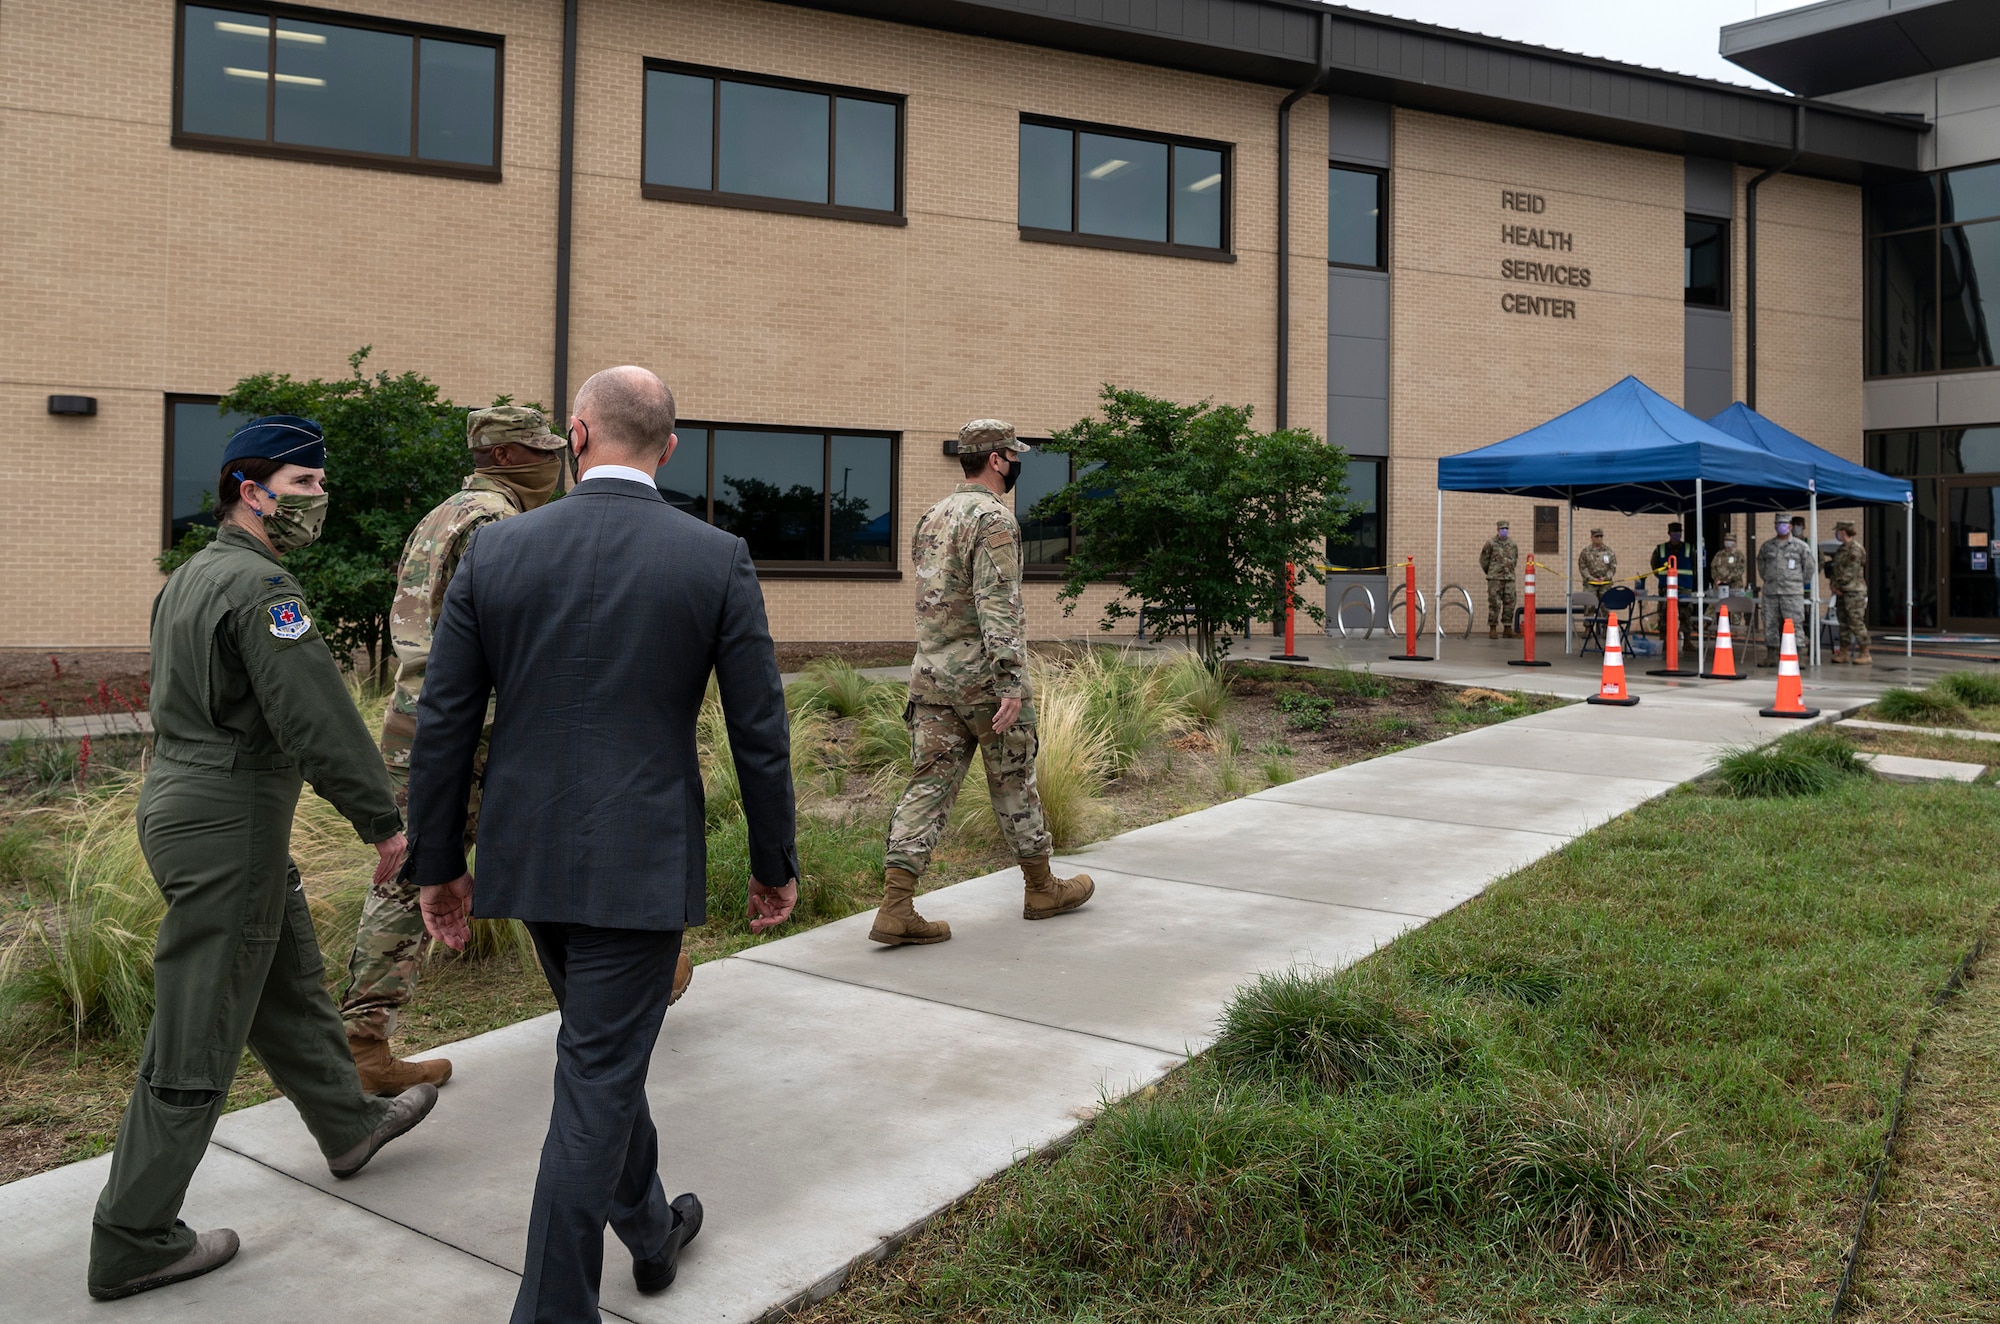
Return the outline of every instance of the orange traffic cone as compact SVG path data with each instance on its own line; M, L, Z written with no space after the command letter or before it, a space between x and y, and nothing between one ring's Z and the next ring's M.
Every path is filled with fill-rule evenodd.
M1775 701L1773 707L1760 710L1760 715L1768 717L1806 718L1817 717L1819 709L1804 707L1802 697L1802 685L1793 620L1785 619L1783 626Z
M1591 704L1619 706L1635 706L1639 701L1638 697L1629 695L1626 687L1620 631L1615 612L1608 614L1605 632L1603 668L1599 692L1588 697L1587 702Z
M1730 622L1727 606L1720 606L1718 610L1718 618L1714 649L1710 669L1700 673L1702 678L1737 680L1747 679L1746 675L1736 670L1734 662Z

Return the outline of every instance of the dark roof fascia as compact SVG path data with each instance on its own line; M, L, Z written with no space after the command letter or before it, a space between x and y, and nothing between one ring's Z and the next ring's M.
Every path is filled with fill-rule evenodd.
M1806 96L1819 96L1936 72L2000 56L2000 6L1986 0L1839 0L1723 26L1718 47L1724 58L1768 80Z
M1713 156L1760 168L1780 164L1793 152L1795 97L1301 0L779 0L783 3L1284 87L1298 87L1315 73L1320 16L1330 14L1332 92L1382 100L1406 107L1667 152ZM1925 123L1835 105L1813 105L1807 113L1807 147L1794 172L1850 181L1915 170Z

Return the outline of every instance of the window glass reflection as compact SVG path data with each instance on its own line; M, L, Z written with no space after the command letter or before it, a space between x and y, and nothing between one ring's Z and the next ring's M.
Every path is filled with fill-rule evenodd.
M1113 237L1164 242L1167 238L1167 177L1168 149L1166 144L1085 132L1078 132L1078 228L1080 232Z
M1025 227L1068 231L1072 228L1072 204L1074 131L1049 126L1026 123L1020 125L1018 225Z
M713 119L715 79L656 70L646 73L643 183L708 190L713 187Z
M174 400L168 403L168 420L172 466L172 505L170 513L171 541L177 541L191 526L216 524L212 509L227 440L236 428L248 420L246 415L219 412L215 401Z
M1065 511L1034 512L1035 504L1067 485L1071 475L1071 457L1066 453L1047 450L1040 444L1016 456L1023 468L1014 491L1014 507L1021 529L1024 565L1061 565L1071 556L1071 516Z
M723 429L716 429L714 436L714 524L745 539L755 560L766 561L820 561L823 556L823 492L825 444L824 435Z
M892 542L894 537L891 498L893 476L892 445L886 437L833 435L829 444L829 560L889 564L894 560Z
M1684 302L1690 306L1722 308L1727 306L1727 273L1726 226L1723 222L1689 217L1685 221L1684 264Z
M497 51L491 47L424 38L419 44L418 111L418 155L424 159L476 165L495 164L494 136Z
M1934 182L1930 176L1868 186L1864 194L1869 231L1878 233L1936 224L1938 217Z
M1329 208L1328 261L1338 264L1365 267L1380 267L1382 263L1380 236L1382 176L1371 172L1329 168Z
M1939 181L1944 221L1965 221L2000 216L2000 163L1946 172Z
M1223 244L1222 231L1224 180L1222 152L1176 145L1173 149L1174 188L1173 240L1178 243L1218 248Z
M721 90L720 150L717 187L719 191L824 204L828 202L829 98L822 94L723 80Z
M896 174L896 106L890 103L842 97L835 100L835 204L886 211L895 210Z
M1939 254L1940 333L1939 340L1941 366L1946 369L1991 366L1995 364L1993 318L2000 315L2000 221L1944 228L1940 233Z
M677 426L675 431L679 440L673 455L655 473L656 486L668 503L697 519L706 521L709 468L709 432L708 428Z
M406 157L412 154L411 99L414 38L404 35L280 18L277 25L274 121L274 140L284 143Z
M1936 370L1935 326L1936 322L1936 231L1923 230L1870 241L1868 251L1868 371L1874 374L1904 374Z
M1931 472L1950 474L1979 474L2000 473L2000 427L1945 429L1940 433Z
M266 108L270 18L263 15L188 5L184 12L181 122L184 132L261 140L266 137Z
M1365 569L1384 565L1381 515L1383 462L1377 459L1349 459L1347 471L1347 501L1359 511L1351 515L1343 541L1328 543L1327 560L1331 566Z

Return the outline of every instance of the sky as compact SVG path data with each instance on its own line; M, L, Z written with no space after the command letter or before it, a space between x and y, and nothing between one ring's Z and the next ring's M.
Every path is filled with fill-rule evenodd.
M1773 86L1723 59L1717 52L1721 26L1796 8L1813 0L1338 0L1345 6L1601 57L1757 87Z

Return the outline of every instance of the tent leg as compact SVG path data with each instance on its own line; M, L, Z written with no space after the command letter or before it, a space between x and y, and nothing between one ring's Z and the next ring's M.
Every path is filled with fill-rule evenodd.
M1434 558L1434 592L1431 611L1435 642L1434 653L1442 659L1442 517L1443 493L1440 487L1437 494L1437 507Z
M1811 584L1810 604L1811 624L1811 643L1809 651L1812 665L1816 667L1821 664L1820 647L1820 588L1817 490L1815 483L1809 483L1809 521L1811 548L1808 570Z
M1572 493L1568 510L1568 529L1565 565L1565 656L1570 655L1573 647L1574 587L1574 518L1575 510Z
M1704 484L1702 479L1698 477L1695 484L1696 515L1696 576L1697 651L1693 669L1698 673L1703 669L1705 633L1705 570L1706 566Z
M1914 613L1914 569L1913 515L1914 499L1906 502L1905 587L1906 620L1905 633L1906 666L1913 656Z

